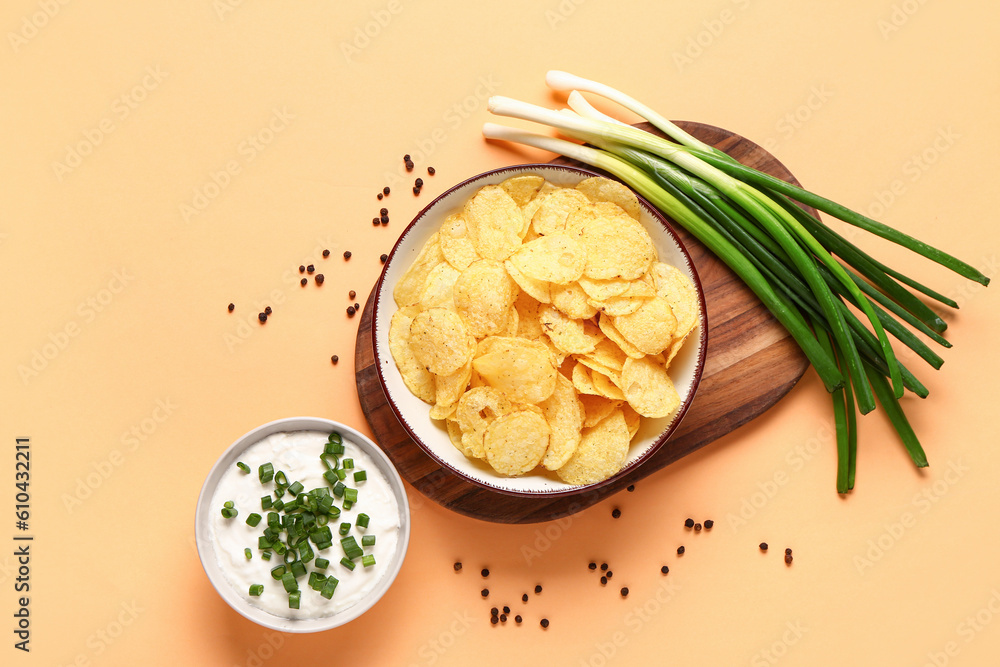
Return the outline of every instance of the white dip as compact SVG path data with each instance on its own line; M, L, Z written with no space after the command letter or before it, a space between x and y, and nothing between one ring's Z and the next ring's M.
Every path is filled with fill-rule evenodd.
M352 458L355 464L344 481L345 486L358 489L358 502L328 524L332 532L333 546L320 550L309 540L316 557L331 561L326 570L315 570L315 558L306 565L307 574L297 580L301 596L299 609L289 609L288 596L280 580L272 578L270 570L283 562L283 557L273 553L270 560L263 560L257 542L267 524L268 510L261 509L261 497L267 495L274 499L275 482L259 483L258 466L271 461L275 472L284 471L289 484L299 481L307 492L318 487L331 487L322 476L326 469L320 457L330 434L317 431L294 431L273 434L250 446L238 459L250 466L251 472L246 474L234 464L222 477L211 501L212 532L219 564L234 589L251 604L279 617L304 619L326 617L352 606L372 591L392 563L400 527L399 510L389 483L371 458L356 444L344 437L345 454L339 459ZM340 563L344 555L338 530L341 522L351 522L350 534L361 545L363 535L375 535L376 545L363 548L365 554L374 554L376 565L365 568L358 557L353 572ZM310 586L308 573L314 571L339 579L333 598L328 600ZM237 518L225 519L221 513L224 503L232 500L238 512ZM355 525L360 512L371 517L366 530ZM250 513L261 514L261 522L254 528L245 523ZM251 584L263 584L264 590L260 597L249 596ZM367 475L366 481L354 482L353 473L363 469ZM343 507L343 499L336 497L334 507ZM252 556L248 561L243 550L249 546ZM293 497L287 491L281 500L288 501Z

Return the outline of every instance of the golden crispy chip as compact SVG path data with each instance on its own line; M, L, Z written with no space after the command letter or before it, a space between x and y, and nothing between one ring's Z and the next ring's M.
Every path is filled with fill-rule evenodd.
M463 213L469 236L477 252L481 257L503 261L521 244L520 232L523 220L519 207L502 187L494 185L487 185L478 191L466 205Z
M518 476L531 471L540 463L549 445L550 428L543 417L533 410L519 410L499 417L487 427L484 438L486 460L498 473L510 476Z
M521 291L515 301L514 306L517 312L518 322L516 335L524 338L537 339L542 336L542 332L541 325L539 321L539 314L542 304L530 296L527 292Z
M654 418L665 417L672 413L680 404L680 399L666 369L648 357L640 360L630 359L626 360L621 375L621 382L626 399L639 415Z
M602 338L595 347L593 351L581 356L580 358L589 358L604 367L620 373L627 356L625 352L613 341L606 338Z
M568 354L554 345L549 337L543 336L537 339L544 344L545 344L549 351L552 363L556 368L560 367L568 356Z
M410 327L410 345L416 358L424 368L436 375L449 375L464 365L469 359L475 349L475 340L471 338L465 325L456 312L442 308L431 308L423 311L414 317Z
M607 280L617 278L632 280L642 277L648 270L655 258L655 252L651 238L643 226L615 204L600 202L578 208L567 217L566 233L579 239L586 248L587 260L584 275L590 278Z
M589 331L585 326L585 321L571 319L563 313L550 305L546 305L539 312L539 320L543 331L558 349L568 354L578 354L592 351L600 339L599 333L593 325Z
M418 302L423 291L427 277L436 266L445 261L439 242L439 235L436 231L426 242L417 256L394 287L393 294L395 303L400 307L410 305Z
M510 276L521 289L535 299L543 303L550 303L551 299L550 294L549 283L544 281L540 281L525 275L509 260L504 262L504 266Z
M411 393L427 403L435 403L435 390L434 377L415 357L410 346L410 327L413 319L419 312L418 306L412 305L399 309L392 316L388 332L389 348L404 383Z
M610 415L594 426L583 430L581 440L572 457L556 473L563 481L573 484L588 484L603 481L618 472L623 467L628 451L630 439L628 428L622 410L614 409Z
M594 386L591 377L589 368L586 365L576 362L572 369L571 379L574 386L579 393L596 396L602 396L598 390Z
M568 215L580 207L589 203L588 197L574 188L560 188L553 191L544 199L532 218L532 226L540 236L552 234L564 230Z
M632 281L619 279L611 280L600 280L592 279L582 276L578 281L581 288L589 298L602 301L612 297L621 295L630 288Z
M446 426L449 438L454 446L467 457L471 458L475 458L471 452L467 449L462 440L462 432L460 427L455 419L449 418L446 422Z
M447 262L457 270L462 271L470 264L479 258L472 241L468 236L466 222L459 212L448 216L443 224L439 233L439 241L442 253Z
M601 177L593 177L584 180L577 184L576 189L584 193L591 202L611 202L622 208L628 215L636 220L640 219L640 204L637 196L627 187L620 182Z
M438 307L455 310L455 303L453 297L453 286L461 273L447 262L442 262L435 267L427 277L419 299L418 304L421 310Z
M543 177L533 174L524 174L511 177L500 183L500 185L514 201L519 206L523 206L532 200L546 181Z
M690 334L687 334L679 338L674 338L669 349L666 352L664 359L664 365L668 369L673 359L682 347Z
M552 189L547 190L544 186L532 200L521 206L522 220L521 237L525 243L539 237L532 224L533 217L542 204L552 191ZM547 181L546 186L552 186Z
M614 378L610 375L611 371L598 371L592 368L591 371L591 378L596 389L604 396L611 399L621 401L625 400L625 395L617 385Z
M469 361L456 371L446 376L435 376L436 402L431 411L431 418L440 420L448 417L452 414L459 399L465 392L471 379L472 367L472 361L471 356Z
M634 411L629 404L626 403L622 405L622 410L629 433L630 440L635 437L635 435L640 427L641 419L640 415Z
M471 264L463 271L454 283L454 303L458 313L462 318L471 334L478 338L498 333L507 326L508 314L517 297L519 290L501 263L491 259L481 259Z
M683 337L693 329L697 322L699 311L699 301L696 288L687 275L677 268L673 266L658 262L653 265L651 272L655 282L657 294L668 301L677 320L677 328L674 337Z
M598 320L599 326L601 330L609 340L613 342L628 356L634 358L640 358L646 355L633 345L624 339L620 332L615 328L610 317L603 314L601 314Z
M585 417L583 426L588 428L594 426L604 419L623 403L621 401L615 400L602 396L583 394L578 397L584 408Z
M499 332L500 335L512 337L517 336L519 327L519 315L517 310L512 304L507 313L506 319L506 323L502 331Z
M488 386L470 388L459 400L456 415L457 421L462 433L462 443L465 449L475 458L485 458L485 452L483 439L487 428L495 419L512 411L513 406L509 399L500 391Z
M602 301L590 299L588 303L603 314L610 316L618 316L631 314L637 311L649 299L641 297L636 297L618 296Z
M580 242L562 233L554 233L523 244L508 259L524 275L537 280L563 285L574 282L582 275L586 261L586 251Z
M642 352L654 355L663 351L671 344L676 325L676 320L668 302L661 297L657 296L646 301L641 308L631 314L612 318L612 323L624 338Z
M598 311L588 302L588 298L579 283L574 282L566 285L550 285L550 293L552 305L573 319L591 319Z
M474 359L473 367L489 385L503 392L513 401L527 403L539 403L550 396L555 386L557 370L547 347L540 341L517 338L494 337L494 342L489 351Z
M583 406L579 401L573 384L561 374L557 377L557 383L552 395L540 405L550 429L549 445L541 465L550 470L555 470L561 467L572 455L580 441L584 415Z

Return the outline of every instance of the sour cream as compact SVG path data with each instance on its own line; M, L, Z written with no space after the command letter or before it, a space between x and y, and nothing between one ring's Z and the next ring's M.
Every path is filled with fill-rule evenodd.
M329 524L333 537L333 546L320 551L310 542L316 556L331 561L326 570L316 570L315 559L306 564L307 574L299 579L300 609L288 608L288 595L281 582L271 576L271 569L283 562L282 557L272 553L271 560L263 560L257 542L267 524L267 511L261 508L261 496L274 497L275 481L260 484L258 466L271 461L275 472L284 471L289 483L300 482L306 492L318 487L330 487L322 475L326 469L320 458L329 434L318 431L275 432L250 446L238 459L250 467L251 473L244 473L235 464L223 474L212 498L211 527L218 563L232 587L250 604L281 618L307 619L331 616L356 604L372 591L386 572L391 569L400 529L399 508L389 483L372 458L345 436L345 458L353 459L354 466L343 483L358 490L358 501ZM377 563L367 568L357 558L353 572L340 563L344 555L338 528L341 522L351 522L350 533L360 545L364 535L375 535L376 545L363 548L365 554L374 554ZM311 571L338 578L339 582L331 600L324 598L307 583ZM225 519L220 512L226 501L233 501L239 516ZM367 529L356 527L356 518L362 512L371 518ZM255 512L263 517L257 527L246 525L246 517ZM261 596L249 596L249 587L261 583L265 588ZM365 470L366 481L354 482L352 473ZM251 559L245 557L245 548L251 549ZM342 498L334 506L343 507Z

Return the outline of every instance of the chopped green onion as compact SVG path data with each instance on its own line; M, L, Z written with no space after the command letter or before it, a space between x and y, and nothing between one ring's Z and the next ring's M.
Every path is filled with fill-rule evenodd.
M281 580L286 571L285 565L281 564L271 569L271 577L277 580Z
M280 526L280 515L276 511L268 512L267 519L267 526L274 528Z
M332 576L327 577L323 587L320 593L324 598L331 599L338 584L339 580Z
M329 560L324 558L316 558L314 565L318 569L325 570L329 565Z
M274 475L274 471L272 463L268 462L260 466L258 471L259 479L262 484L269 482L273 479Z
M309 544L308 540L303 540L300 544L298 549L299 557L302 562L308 562L312 560L315 555L312 549Z
M229 519L235 518L238 514L238 512L235 508L229 507L224 507L221 511L223 517Z
M369 526L370 518L367 514L363 513L359 513L356 519L356 525L362 528L366 528Z
M266 511L272 508L272 500L269 495L261 497L261 509Z
M333 487L333 492L334 496L339 497L337 498L343 497L345 491L347 487L339 480Z
M249 561L252 557L252 553L251 549L248 547L244 549L245 558Z
M355 482L366 481L367 477L366 471L363 470L353 473L353 478Z
M367 568L375 565L376 561L374 554L367 554L362 557L362 565Z
M289 608L294 609L300 609L300 599L301 595L300 591L289 592L288 603Z
M297 496L303 491L304 487L300 482L297 481L288 486L288 490L292 495Z
M267 537L262 535L258 539L258 549L270 549L272 546L272 541Z
M352 560L363 555L363 549L357 544L356 539L352 536L341 538L341 544L346 556Z
M272 555L270 551L262 551L261 554L261 558L266 561L271 559Z
M339 534L343 536L348 534L352 526L352 524L348 522L342 522L339 527Z
M340 433L335 431L331 432L328 438L328 442L332 444L342 444L342 437Z
M358 490L354 488L346 488L344 492L344 499L352 504L357 502L358 496Z
M280 512L284 510L284 505L285 505L284 501L279 498L274 500L272 504L272 509Z
M350 501L345 499L343 503L343 508L345 511L349 511L352 507L354 503Z
M256 527L260 522L262 518L260 514L256 513L252 513L247 516L246 520L246 524L252 527Z
M281 581L286 591L290 593L298 590L298 584L293 573L286 571L281 577Z
M332 529L328 526L318 527L316 530L310 532L309 537L317 546L318 549L320 543L332 541Z
M339 468L335 471L339 480L343 481L345 478L346 480L347 472L344 468Z
M313 590L320 591L324 585L326 577L318 572L312 571L309 576L308 584Z
M306 572L306 569L303 561L297 560L291 564L291 573L296 579L305 576Z
M249 587L249 596L260 596L264 590L264 586L261 584L254 584Z
M366 547L375 545L376 541L376 535L364 535L361 542L362 546Z
M234 508L234 501L230 500L224 502L224 508Z
M353 561L345 556L341 559L340 563L345 567L353 571L357 565Z
M287 548L282 542L278 541L274 543L272 548L277 555L282 556L287 552Z
M349 470L354 468L354 462L352 458L344 458L341 463L341 467L345 470Z
M236 464L239 469L245 473L250 473L251 471L250 467L248 465L241 461L240 461Z
M274 475L274 481L276 485L283 487L288 487L288 483L287 476L284 471L278 470Z
M336 484L339 480L336 469L331 468L324 472L323 475L324 478L331 486Z
M288 548L286 552L283 555L283 561L286 565L291 566L296 560L296 553L294 549Z

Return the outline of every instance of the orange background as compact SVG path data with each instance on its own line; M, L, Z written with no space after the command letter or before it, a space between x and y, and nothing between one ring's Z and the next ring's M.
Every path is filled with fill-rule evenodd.
M482 3L450 1L97 3L13 0L0 8L3 157L0 162L0 277L4 285L0 442L0 611L4 664L310 664L319 656L353 665L640 665L986 665L1000 653L1000 499L994 401L1000 292L974 285L896 247L859 234L861 246L956 298L963 309L946 315L954 345L941 372L918 369L932 396L905 402L933 467L917 473L881 415L864 419L855 493L837 497L829 402L812 372L767 415L624 493L560 523L522 526L489 525L447 512L410 489L414 537L396 585L370 613L346 628L310 636L279 635L256 626L229 609L209 586L193 547L194 502L212 462L239 434L277 417L315 414L365 429L351 367L357 320L344 316L350 288L364 301L380 270L379 259L414 213L449 185L481 171L546 155L486 144L479 135L492 92L552 106L562 102L544 88L544 71L557 67L615 85L673 117L729 128L770 148L807 185L952 252L995 276L1000 265L993 193L999 164L997 4L902 1L813 3L718 0L706 3L562 1ZM13 442L30 435L32 447L31 655L13 649ZM325 287L299 289L295 269L325 248ZM402 154L437 170L418 199L410 194ZM372 228L377 190L392 184L389 227ZM489 607L508 601L525 624L491 627ZM609 561L614 584L602 589L585 564ZM686 517L716 520L714 531L691 534L681 524ZM490 567L490 601L480 600L482 566ZM276 311L264 328L252 319L267 303ZM538 582L545 589L523 606L518 597ZM795 549L792 568L781 562L785 546Z

